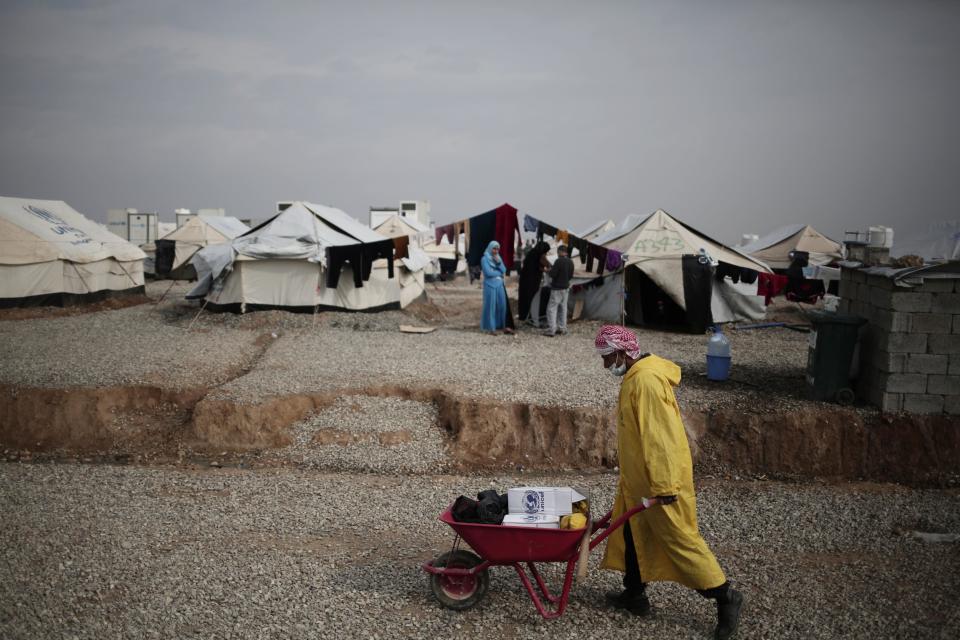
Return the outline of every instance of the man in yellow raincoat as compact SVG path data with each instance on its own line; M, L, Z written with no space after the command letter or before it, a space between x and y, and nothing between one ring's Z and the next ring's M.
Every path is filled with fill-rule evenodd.
M636 335L623 326L605 325L598 334L595 345L607 369L615 376L623 378L619 395L617 427L620 475L613 517L618 517L641 502L643 498L658 497L661 504L632 517L624 527L609 537L602 567L625 572L624 591L607 595L612 604L638 615L648 615L651 611L645 588L647 582L670 581L682 584L717 602L718 617L715 638L725 640L733 635L737 626L744 596L729 586L721 567L698 531L691 454L673 388L680 383L680 369L676 364L654 355L641 354Z

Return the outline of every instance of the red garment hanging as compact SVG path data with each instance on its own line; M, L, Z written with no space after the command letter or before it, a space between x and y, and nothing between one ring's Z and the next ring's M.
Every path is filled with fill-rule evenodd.
M772 298L781 294L787 286L789 280L788 276L762 272L758 274L758 282L757 295L765 296L765 305L770 305Z

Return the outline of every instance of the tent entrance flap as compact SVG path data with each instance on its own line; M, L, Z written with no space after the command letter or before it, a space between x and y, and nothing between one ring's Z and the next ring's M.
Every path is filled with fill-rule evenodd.
M713 270L708 260L701 263L700 256L694 255L684 255L682 259L683 281L687 323L692 333L704 333L713 323L711 304L713 277Z
M175 257L175 241L169 240L157 240L155 243L155 272L157 276L164 277L168 275L173 268Z
M625 288L627 293L624 305L626 321L633 324L643 324L655 326L663 326L680 327L686 324L686 311L681 307L659 286L645 273L638 266L628 266L625 271Z
M710 264L701 264L696 256L685 256L682 260L682 304L660 285L638 265L631 265L625 269L625 281L626 299L624 303L625 320L630 323L702 333L713 323L711 300L713 293L713 271Z

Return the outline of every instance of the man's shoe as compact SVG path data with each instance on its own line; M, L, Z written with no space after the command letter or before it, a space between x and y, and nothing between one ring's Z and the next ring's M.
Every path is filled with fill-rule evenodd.
M731 588L728 595L726 602L717 604L718 616L718 622L714 636L715 640L727 640L733 636L737 629L739 621L740 613L744 598L741 593Z
M625 591L619 592L611 592L606 594L606 599L608 603L615 608L624 609L637 616L649 616L652 612L651 606L645 591L637 592Z
M551 332L548 330L547 331L543 331L541 335L548 337L554 337L555 335L555 333Z

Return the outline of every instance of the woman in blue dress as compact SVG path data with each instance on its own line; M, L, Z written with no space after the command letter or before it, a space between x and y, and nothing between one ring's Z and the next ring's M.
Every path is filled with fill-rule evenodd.
M483 278L483 304L481 320L481 331L493 333L502 329L507 333L512 332L506 327L507 301L504 279L506 268L499 254L500 244L491 240L480 262Z

